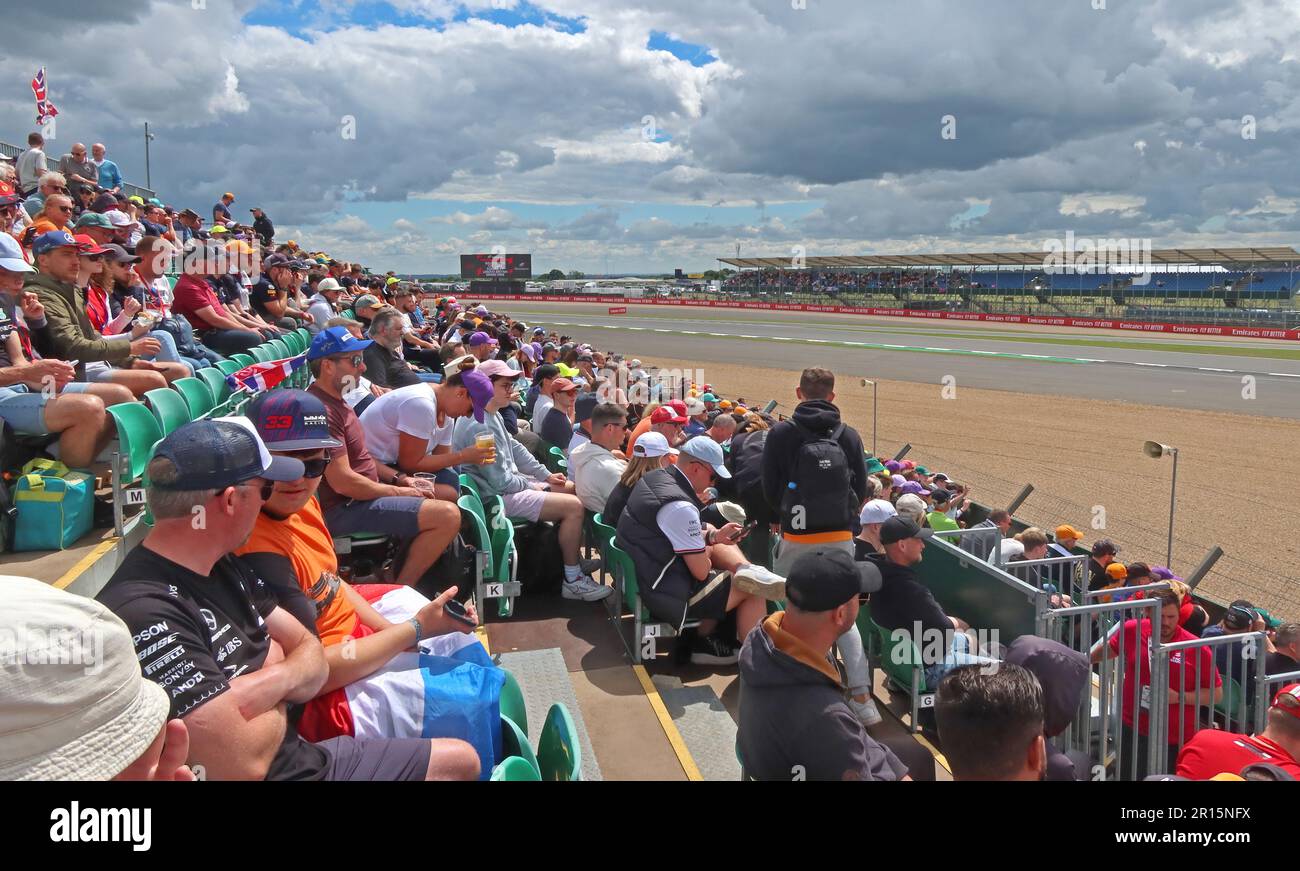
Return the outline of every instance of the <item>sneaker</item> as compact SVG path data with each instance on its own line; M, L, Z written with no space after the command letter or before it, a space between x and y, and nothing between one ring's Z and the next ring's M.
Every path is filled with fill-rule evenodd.
M704 665L732 665L738 662L740 647L717 634L707 636L697 637L692 645L690 658L691 664Z
M733 587L742 592L754 595L770 601L779 601L785 599L785 579L761 566L747 565L737 570L733 575Z
M594 577L597 573L601 571L603 565L601 559L580 559L579 564L580 571L584 575L589 575Z
M573 581L565 581L562 586L562 596L567 599L591 602L602 600L613 592L613 588L598 583L589 575L583 574Z
M873 699L869 697L861 703L850 697L847 702L860 721L866 726L873 726L881 723L883 719Z

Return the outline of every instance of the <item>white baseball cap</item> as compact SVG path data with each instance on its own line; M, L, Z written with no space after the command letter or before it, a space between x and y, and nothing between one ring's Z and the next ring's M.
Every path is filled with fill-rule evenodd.
M0 635L8 640L0 660L0 780L109 780L145 754L168 719L170 706L165 690L143 676L130 631L120 618L94 599L68 593L31 578L0 576Z
M119 210L114 209L104 213L104 215L115 228L123 228L137 225L138 223L125 213Z
M680 453L677 449L670 447L664 434L648 431L640 436L633 445L632 454L638 457L658 457L668 455L676 455Z
M18 242L13 236L7 233L0 232L0 269L12 272L34 272L35 270L24 258Z
M692 397L685 400L686 410L688 416L692 416L700 414L706 411L706 407L701 400Z
M874 499L867 502L861 510L860 521L863 525L872 524L880 524L897 515L897 510L889 501L881 499Z

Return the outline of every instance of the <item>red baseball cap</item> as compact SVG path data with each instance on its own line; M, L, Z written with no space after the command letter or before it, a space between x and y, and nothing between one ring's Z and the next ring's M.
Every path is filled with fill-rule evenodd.
M687 407L684 400L678 400L674 399L669 401L666 406L676 410L679 416L686 418L687 414Z
M78 254L81 256L93 255L106 253L109 249L101 246L92 238L88 235L82 234L73 236L77 244Z
M685 424L689 421L685 416L680 414L676 409L669 406L661 406L652 413L651 418L651 425L655 424L672 423L681 425Z
M1274 696L1271 707L1282 710L1300 720L1300 683L1293 683L1284 687Z

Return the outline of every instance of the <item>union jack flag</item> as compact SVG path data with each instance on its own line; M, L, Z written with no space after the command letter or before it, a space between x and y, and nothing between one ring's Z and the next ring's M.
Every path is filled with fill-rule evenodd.
M233 391L247 391L254 394L272 389L303 366L307 362L304 354L295 357L274 361L253 364L226 376L227 382Z
M31 84L36 102L37 116L37 125L43 125L59 114L57 109L52 102L48 100L45 76L45 68L41 67Z

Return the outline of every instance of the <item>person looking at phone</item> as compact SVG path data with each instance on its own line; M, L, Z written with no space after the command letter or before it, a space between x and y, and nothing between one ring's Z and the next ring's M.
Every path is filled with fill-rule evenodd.
M717 529L701 520L702 495L719 478L730 478L720 445L707 436L696 436L681 446L677 464L647 472L634 486L617 525L617 542L635 561L642 601L656 619L669 622L680 635L688 618L701 621L691 642L690 661L695 664L726 665L738 662L740 643L766 615L766 600L779 600L785 597L785 580L761 567L751 565L740 550L742 526L732 521ZM732 610L736 613L736 638L718 631L719 625Z
M472 607L461 607L454 599L458 589L452 586L431 601L413 589L398 585L352 585L340 579L332 542L316 494L329 460L328 451L341 445L329 434L323 403L303 391L282 390L263 394L250 403L248 415L273 457L289 457L302 463L302 476L295 480L277 482L261 508L248 541L234 552L268 587L280 606L320 639L329 673L314 698L307 703L298 729L308 740L319 741L346 734L359 738L422 738L419 720L400 715L411 704L402 694L420 691L424 681L366 680L378 672L420 668L416 645L446 653L477 642L472 635L477 619ZM459 743L434 740L432 754L447 754L449 764L455 764L465 750ZM354 713L349 700L364 697L365 713ZM439 637L465 633L463 639Z

